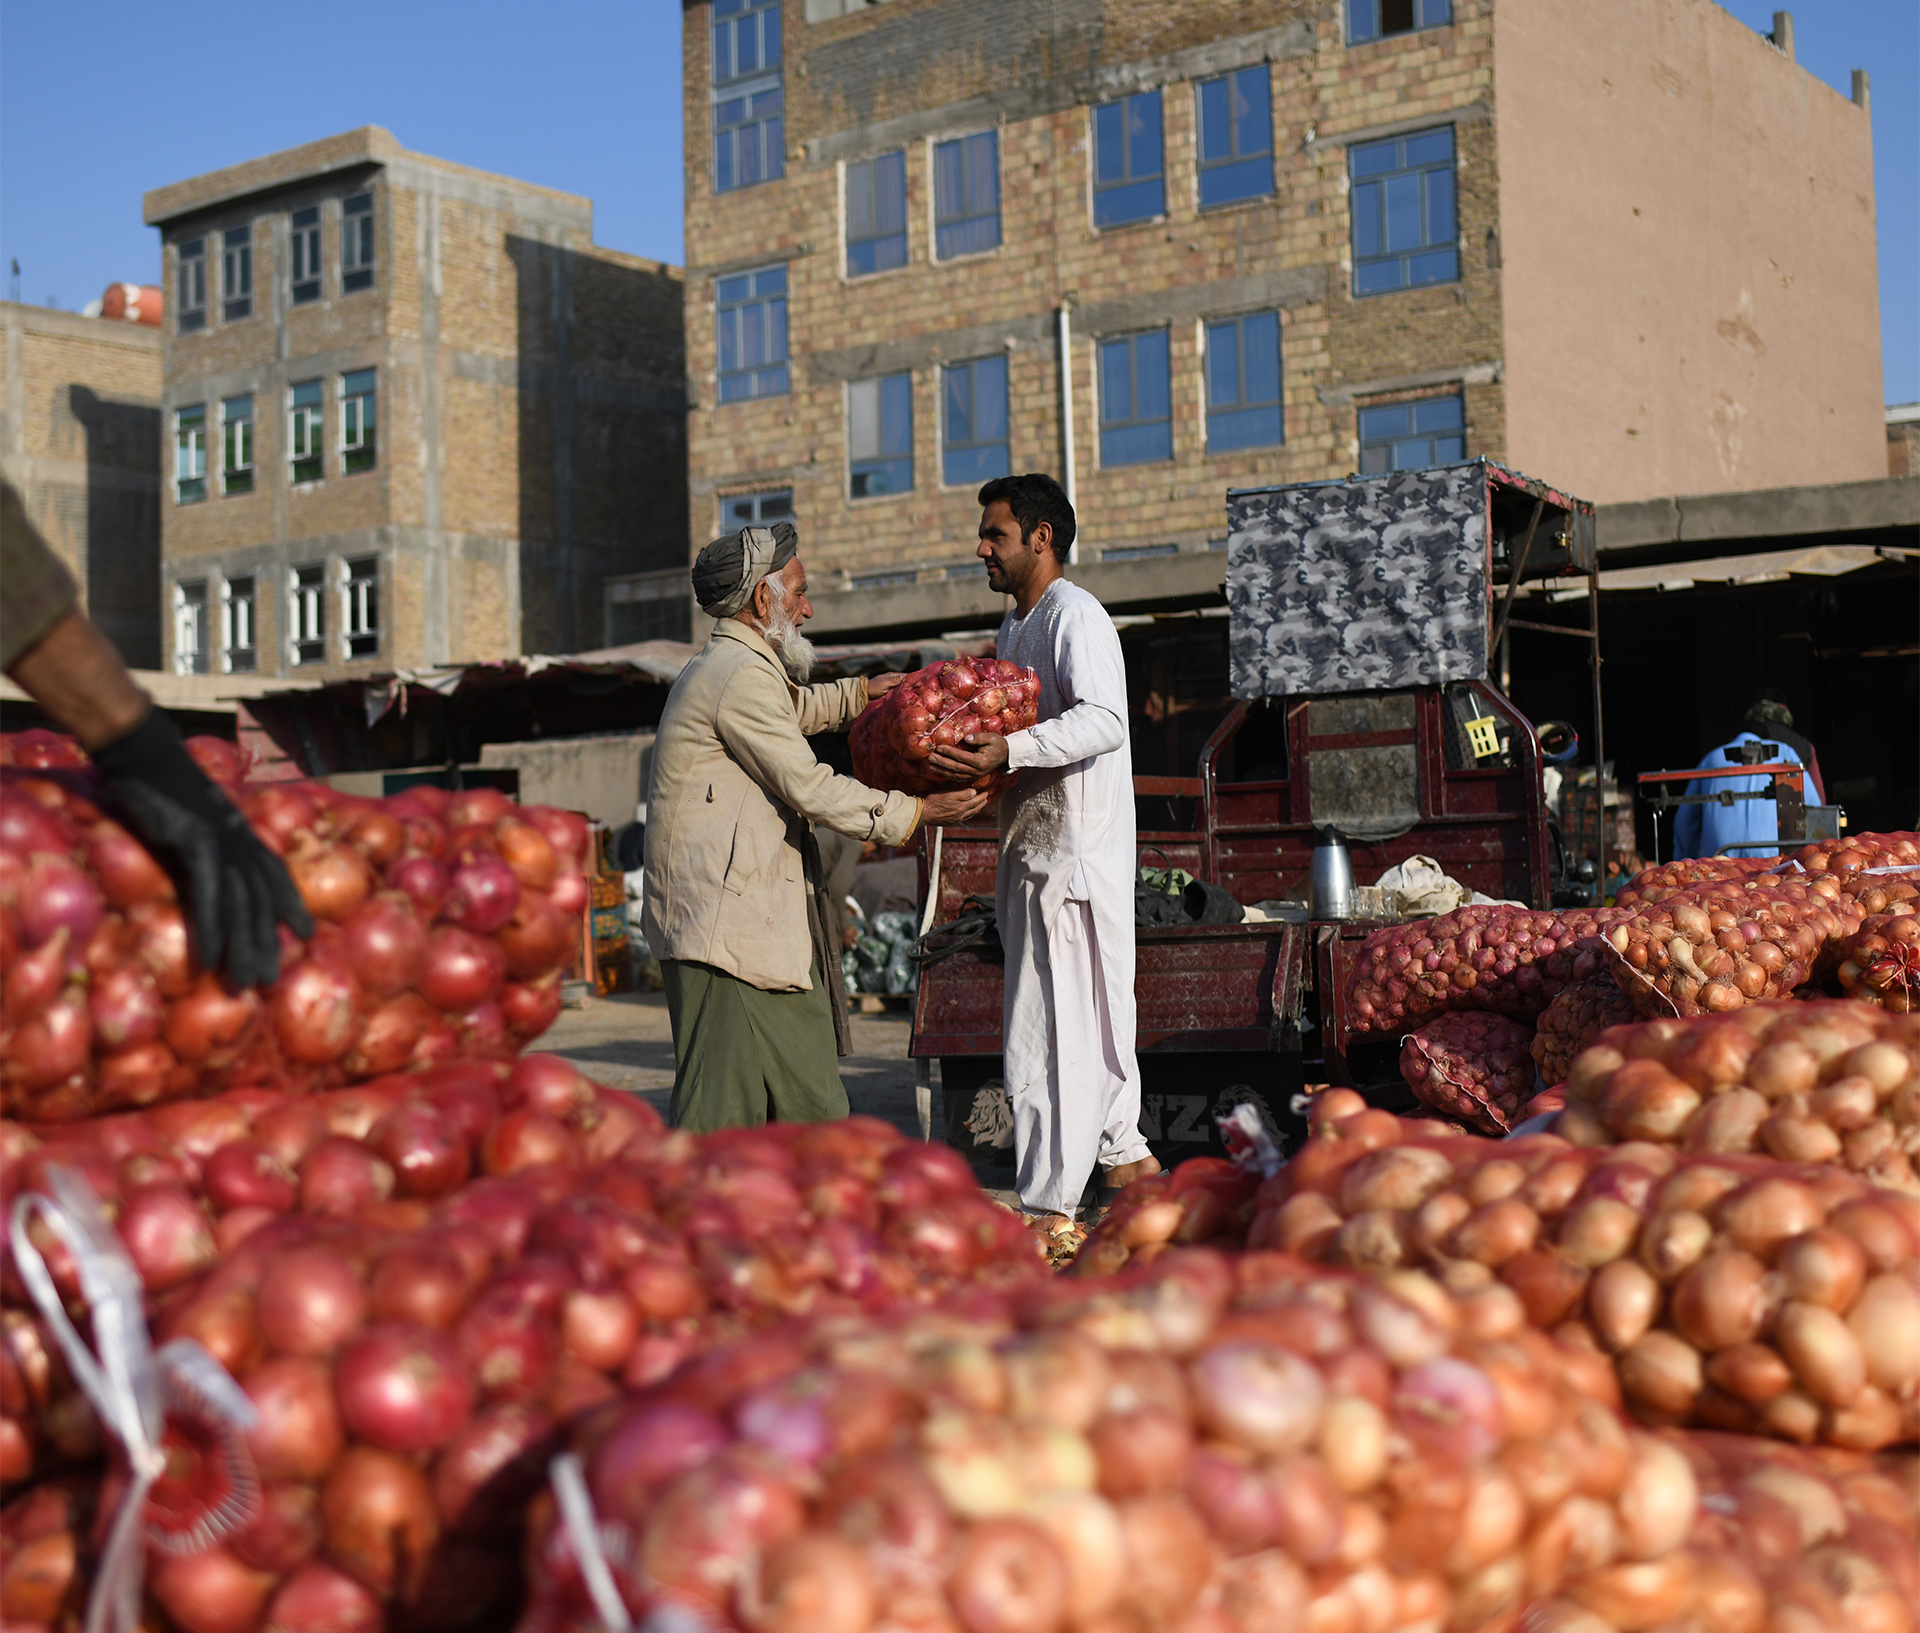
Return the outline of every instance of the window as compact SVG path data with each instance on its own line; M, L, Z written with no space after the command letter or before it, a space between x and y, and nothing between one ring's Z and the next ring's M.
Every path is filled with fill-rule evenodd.
M935 193L935 255L941 260L991 250L1001 243L999 205L997 131L987 131L963 138L937 143L933 149Z
M1377 474L1458 462L1465 458L1462 399L1457 395L1434 398L1360 410L1358 418L1361 448L1360 473Z
M310 303L319 300L322 292L320 251L321 243L320 210L315 206L292 212L290 219L290 298L293 305Z
M913 449L911 375L905 372L885 377L854 382L848 388L848 434L850 469L850 497L858 499L910 491L913 483L912 453Z
M1136 94L1092 110L1094 145L1094 223L1100 228L1146 220L1165 214L1162 129L1160 91Z
M176 332L182 334L203 329L206 323L206 246L204 238L182 241L177 247L177 303Z
M252 492L254 483L254 444L255 432L253 398L250 394L226 399L221 404L222 436L222 492L230 496Z
M786 393L789 389L787 318L787 270L783 265L716 280L719 400L726 402Z
M712 29L713 51L714 190L724 192L779 178L784 174L780 7L776 0L714 0Z
M847 166L845 175L846 221L846 268L848 277L863 276L903 266L908 262L904 152L894 152Z
M1267 195L1273 191L1272 127L1268 66L1261 64L1201 82L1196 88L1199 153L1198 194L1201 208Z
M604 580L604 642L608 648L659 639L685 641L691 637L691 599L686 571L676 571L635 575Z
M1281 384L1279 317L1268 311L1210 323L1206 326L1207 442L1211 452L1280 445L1284 441Z
M175 449L176 502L183 504L203 500L206 495L206 411L203 404L176 410Z
M319 481L324 473L322 420L322 381L314 380L293 384L290 394L288 446L293 483Z
M374 279L374 230L373 197L370 192L346 197L342 202L341 265L341 289L343 294L372 288Z
M349 558L345 563L344 604L344 628L347 658L352 659L378 656L379 649L379 563L377 557Z
M253 277L251 224L223 232L222 268L223 322L232 322L252 316Z
M1451 0L1347 0L1348 43L1357 43L1443 25L1451 21Z
M1164 329L1104 340L1099 343L1101 409L1100 458L1103 466L1118 466L1172 459L1169 334Z
M1004 354L947 366L944 371L943 480L949 486L972 487L1010 472L1008 432L1008 364Z
M325 569L323 565L295 567L290 584L290 642L293 662L297 665L324 662L326 658Z
M720 502L720 532L724 535L751 526L771 525L775 521L792 519L793 514L792 489L780 489L725 497Z
M1453 128L1448 126L1399 138L1350 148L1353 265L1353 293L1358 296L1457 280L1459 273L1456 227Z
M180 674L203 674L208 672L208 645L207 636L208 586L205 580L176 583L174 594L174 670Z
M222 650L225 673L254 672L257 667L255 624L255 578L251 575L225 580L222 592Z
M376 413L375 370L365 369L344 374L341 379L341 436L342 470L346 475L374 469L376 461Z

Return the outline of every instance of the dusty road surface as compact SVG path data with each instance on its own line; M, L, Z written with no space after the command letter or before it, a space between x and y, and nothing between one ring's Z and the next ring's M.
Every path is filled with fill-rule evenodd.
M672 1039L665 996L659 993L625 993L591 999L584 1010L566 1010L535 1047L567 1057L598 1081L642 1094L665 1116L674 1074ZM841 1061L841 1072L853 1112L879 1117L917 1137L919 1129L914 1097L915 1067L907 1055L910 1028L905 1010L890 1010L877 1015L855 1015L851 1021L855 1054ZM934 1095L934 1129L942 1128L937 1068Z

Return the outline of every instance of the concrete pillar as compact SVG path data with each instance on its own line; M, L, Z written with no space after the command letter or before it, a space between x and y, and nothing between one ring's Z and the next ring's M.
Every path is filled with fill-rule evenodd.
M1795 59L1792 13L1782 10L1773 13L1773 30L1769 37L1774 46L1791 62Z
M1870 111L1870 96L1869 73L1863 69L1853 69L1852 74L1852 101L1864 111Z

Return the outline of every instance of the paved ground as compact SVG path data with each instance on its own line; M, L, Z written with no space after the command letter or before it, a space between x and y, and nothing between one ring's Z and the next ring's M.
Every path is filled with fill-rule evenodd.
M599 1082L641 1094L665 1115L675 1070L667 1003L661 993L627 993L591 999L584 1010L564 1010L552 1029L539 1040L538 1047L573 1060ZM854 1055L841 1060L841 1073L853 1112L880 1117L917 1138L920 1128L915 1103L915 1064L908 1056L910 1019L904 1009L852 1017ZM992 1193L1010 1198L1011 1171L983 1170L981 1176ZM944 1126L937 1064L933 1073L933 1124L936 1139Z

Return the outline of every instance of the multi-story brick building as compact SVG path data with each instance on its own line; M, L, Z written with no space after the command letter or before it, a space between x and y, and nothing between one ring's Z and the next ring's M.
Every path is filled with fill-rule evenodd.
M177 669L338 676L603 645L634 636L634 578L685 561L683 286L679 269L594 245L591 201L404 150L386 130L370 126L149 192L145 220L161 229L166 290L164 550L168 662Z
M152 325L0 302L5 347L0 353L0 473L20 490L28 513L71 571L90 615L134 668L157 668L160 652L160 438L162 381L161 334Z
M978 482L1003 470L1047 469L1067 479L1080 510L1086 580L1114 604L1165 604L1192 587L1217 588L1225 490L1491 454L1598 501L1863 478L1884 472L1870 137L1863 75L1850 104L1793 64L1789 18L1766 40L1704 0L1183 0L1176 6L1105 0L684 0L691 543L752 517L798 516L828 630L950 625L998 612L972 560Z

